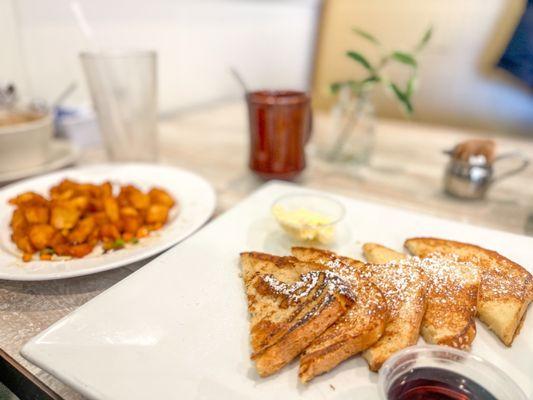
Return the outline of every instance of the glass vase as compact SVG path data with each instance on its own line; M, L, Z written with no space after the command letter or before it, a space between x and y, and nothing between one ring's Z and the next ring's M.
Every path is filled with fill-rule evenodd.
M373 153L375 137L375 118L374 109L368 93L356 94L348 88L344 88L340 91L338 101L331 111L331 122L329 139L323 151L324 158L333 162L338 162L358 164L368 164Z

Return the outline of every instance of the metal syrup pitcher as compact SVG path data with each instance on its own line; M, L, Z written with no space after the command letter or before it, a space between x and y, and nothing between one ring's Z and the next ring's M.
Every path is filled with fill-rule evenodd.
M445 171L444 184L445 191L449 194L456 197L467 199L482 199L492 184L506 178L516 174L528 167L530 161L526 156L517 151L502 154L496 157L490 163L483 154L469 156L467 160L457 159L454 155L453 151L445 151L445 153L451 156ZM516 159L520 160L520 165L508 171L497 174L494 173L494 164L505 159Z

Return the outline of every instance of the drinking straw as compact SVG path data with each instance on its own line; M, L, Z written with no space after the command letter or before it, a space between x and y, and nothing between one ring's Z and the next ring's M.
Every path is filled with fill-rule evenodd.
M119 142L121 142L120 146L124 146L128 145L127 140L127 136L123 124L120 123L119 115L121 114L117 100L113 93L113 86L111 85L109 67L104 58L96 58L95 62L97 74L100 78L102 84L100 89L107 92L103 97L107 107L111 110L109 116L111 120L111 124ZM76 0L70 1L70 7L80 30L86 38L92 48L92 52L103 54L103 53L95 37L94 30L88 22L81 4ZM112 140L109 136L107 139Z
M78 1L75 0L70 2L70 8L74 15L76 21L80 29L89 42L95 49L98 48L93 29L91 27L88 23L84 13L83 9Z
M53 102L51 108L52 110L57 108L61 105L63 101L69 97L77 88L77 84L76 82L72 82L64 89L63 89Z

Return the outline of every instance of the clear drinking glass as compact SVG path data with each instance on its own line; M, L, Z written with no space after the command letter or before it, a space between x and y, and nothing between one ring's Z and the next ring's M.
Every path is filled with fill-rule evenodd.
M157 160L158 152L157 125L157 77L156 66L157 60L156 53L152 51L125 51L121 52L86 52L81 54L81 59L96 112L103 139L109 159L113 161L138 161L153 162Z

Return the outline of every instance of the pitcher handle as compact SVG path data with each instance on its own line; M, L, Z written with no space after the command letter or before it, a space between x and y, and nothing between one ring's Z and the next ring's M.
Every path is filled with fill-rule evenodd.
M492 182L500 181L501 180L507 178L520 172L527 168L529 166L530 162L529 158L522 153L518 151L514 151L505 153L498 156L494 159L494 163L502 160L507 159L517 158L521 160L521 164L517 167L497 175L492 180Z
M308 123L308 127L305 138L304 139L304 144L307 144L311 138L313 130L313 111L311 107L312 106L309 106Z

